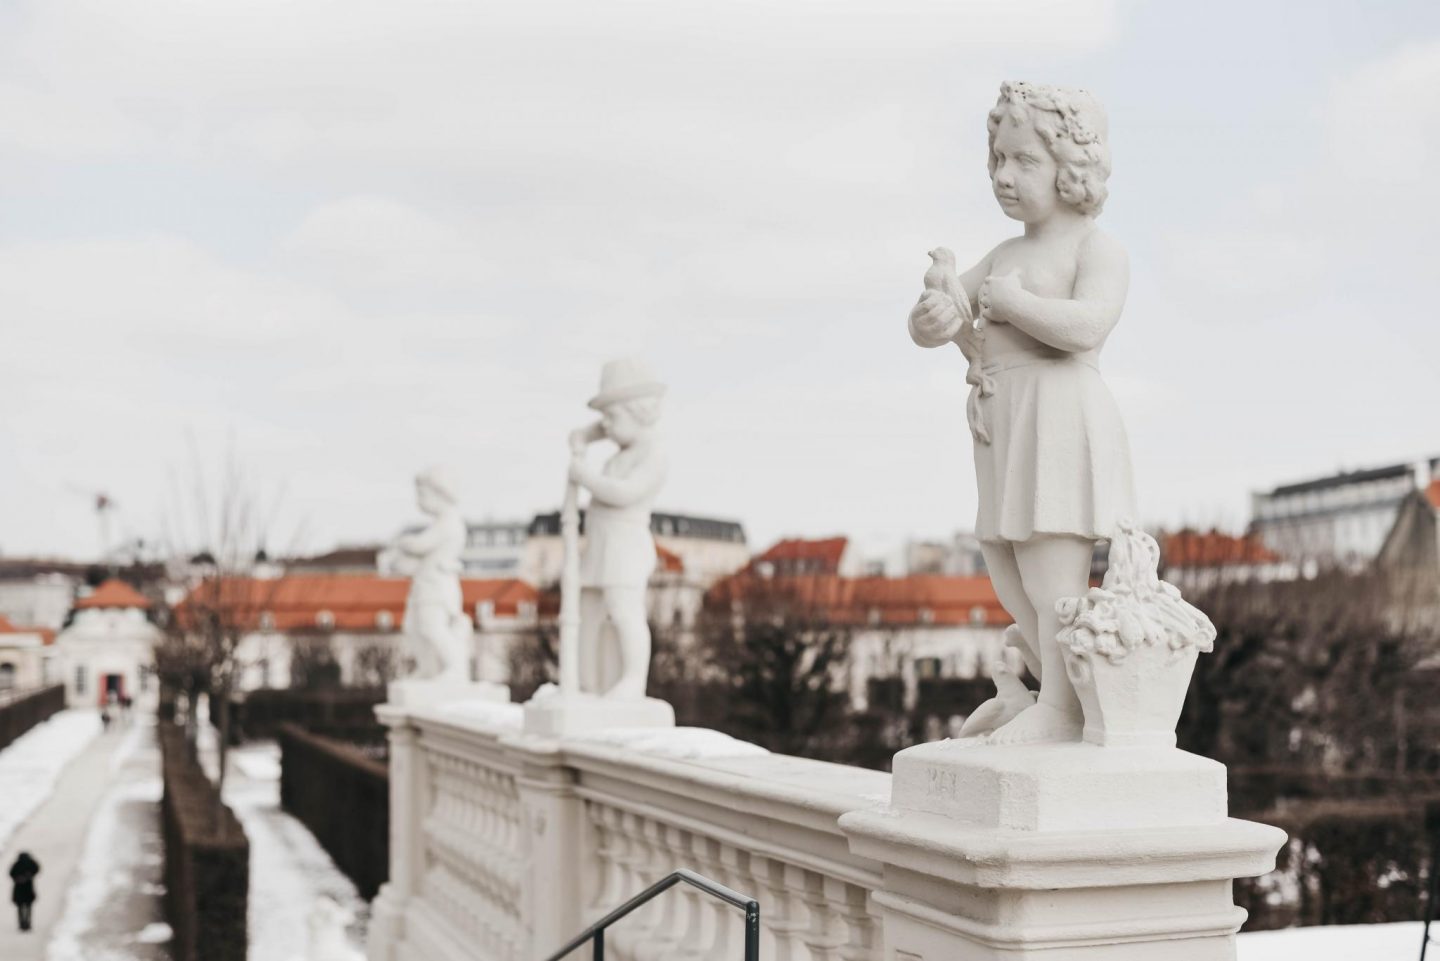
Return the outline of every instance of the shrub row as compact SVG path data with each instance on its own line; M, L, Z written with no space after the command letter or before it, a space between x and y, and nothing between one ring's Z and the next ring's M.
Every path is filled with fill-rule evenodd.
M173 930L172 957L177 961L246 961L247 931L249 846L241 825L205 775L182 729L170 722L160 722L157 731L162 753L163 778L162 825L165 848L166 917Z
M282 725L292 723L310 731L321 731L359 741L384 741L384 729L375 718L374 707L386 700L385 688L336 688L316 691L281 689L263 689L250 692L232 703L232 730L238 739L275 739Z
M305 824L338 866L355 884L361 896L369 901L388 878L389 856L389 777L387 765L368 758L361 748L286 724L278 732L282 752L281 807Z
M0 750L30 730L64 708L65 704L65 694L63 685L55 685L17 696L12 700L0 703Z
M1236 901L1251 913L1245 930L1262 930L1298 925L1371 924L1414 920L1422 916L1429 871L1433 870L1431 852L1440 823L1433 808L1434 796L1403 798L1285 800L1269 811L1245 816L1283 828L1292 838L1279 854L1276 871L1262 878L1236 881ZM1427 830L1427 799L1432 809Z

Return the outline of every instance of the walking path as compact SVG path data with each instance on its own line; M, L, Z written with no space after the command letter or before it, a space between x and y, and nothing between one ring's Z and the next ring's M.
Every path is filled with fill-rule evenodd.
M31 796L6 798L6 808L19 815L0 858L6 872L20 851L28 851L41 865L31 932L20 932L9 902L8 877L5 884L6 914L0 918L0 957L10 961L29 961L42 958L51 929L60 913L62 897L80 857L85 827L104 793L111 776L110 760L127 736L118 728L95 737L63 768L51 791L42 793L45 785L30 782ZM17 750L48 753L62 750L62 744L34 746L55 733L41 725L0 754L0 767L20 767L19 777L41 777L34 759L10 753ZM67 712L71 717L56 716L45 724L72 723L81 712ZM33 813L20 810L21 806L32 807ZM37 739L27 747L26 739Z
M162 791L159 750L154 734L154 717L136 718L135 725L109 762L110 780L85 831L76 830L77 843L84 838L80 864L65 891L62 911L50 934L45 961L168 961L171 930L164 920L163 845L158 804Z

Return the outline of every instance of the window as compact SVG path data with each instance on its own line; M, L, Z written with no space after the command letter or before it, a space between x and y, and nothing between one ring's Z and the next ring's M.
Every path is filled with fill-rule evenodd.
M13 687L16 670L15 665L8 662L0 663L0 690L7 690Z
M915 665L915 673L917 678L923 680L937 679L940 675L941 662L939 658L932 657L916 658Z
M75 687L77 695L86 693L86 668L82 665L78 665L75 670Z

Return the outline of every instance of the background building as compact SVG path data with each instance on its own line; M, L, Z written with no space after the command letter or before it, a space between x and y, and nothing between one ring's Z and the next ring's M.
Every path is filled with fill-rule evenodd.
M85 583L86 565L71 562L8 558L0 561L0 614L16 625L30 625L59 630L70 612L78 589Z
M56 682L58 672L53 645L55 633L52 629L37 627L17 627L0 614L0 694L39 687Z
M410 579L370 575L290 575L274 579L253 578L235 581L224 589L228 602L242 621L252 621L237 648L241 690L325 684L377 685L402 672L406 653L402 629ZM461 579L464 610L474 623L472 667L478 679L504 681L507 677L509 648L516 638L534 633L538 615L538 595L531 585L516 579Z
M151 601L120 579L109 579L86 596L76 601L69 625L59 633L55 641L69 704L73 706L102 704L113 698L129 697L141 700L156 694L153 672L155 645L162 639L162 631L148 619Z
M706 587L746 566L751 560L743 528L738 522L681 514L656 512L652 514L651 529L658 547L678 558L690 582ZM520 576L543 590L558 582L563 564L563 545L560 533L559 511L536 515L530 523L527 534L524 567ZM581 515L582 546L584 535L584 511Z
M1252 494L1252 518L1249 530L1269 549L1288 561L1300 564L1308 571L1333 562L1356 569L1375 559L1395 522L1401 505L1414 491L1425 489L1440 468L1440 457L1423 461L1342 473L1281 486L1269 492Z

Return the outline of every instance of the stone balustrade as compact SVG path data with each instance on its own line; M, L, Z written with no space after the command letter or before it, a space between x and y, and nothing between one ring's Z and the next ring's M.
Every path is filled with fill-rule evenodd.
M1060 792L1020 790L1017 811L1032 803L1041 817L1035 824L995 824L984 799L1004 801L1031 774L988 774L986 753L962 754L944 764L979 766L957 784L923 772L903 785L888 774L780 755L700 729L602 731L563 740L526 735L516 705L474 703L447 707L382 705L377 711L391 737L391 876L373 906L370 961L538 961L614 907L677 868L687 867L760 901L763 957L769 961L939 961L954 958L1234 958L1234 933L1244 916L1229 897L1230 879L1268 871L1284 834L1264 826L1234 821L1223 813L1223 767L1178 752L1122 754L1091 745L1066 745L1027 755L1033 768L1079 763ZM682 884L616 925L607 935L607 955L627 961L717 961L742 957L742 913ZM1159 808L1178 811L1130 827L1093 805L1079 821L1065 812L1088 791L1112 805L1128 803L1112 789L1119 783L1151 783ZM1207 793L1187 808L1164 804L1168 763L1205 780ZM1116 777L1090 765L1093 758L1118 766ZM1216 810L1213 776L1217 769L1221 794ZM914 799L941 787L933 802ZM1166 816L1189 825L1171 829Z
M867 961L880 958L879 926L868 897L880 882L880 865L853 854L837 822L841 814L885 802L891 778L883 773L779 755L705 731L672 730L656 735L554 741L521 735L518 710L487 704L473 712L381 707L379 715L392 731L392 876L375 903L370 952L371 959L526 959L540 959L589 923L677 868L687 867L762 901L762 957L779 961ZM741 956L744 917L735 909L682 885L616 926L607 939L607 954L618 959L719 961Z

